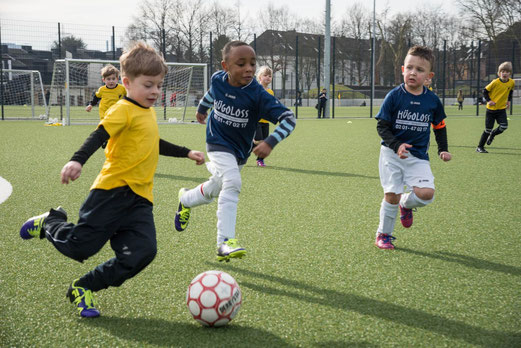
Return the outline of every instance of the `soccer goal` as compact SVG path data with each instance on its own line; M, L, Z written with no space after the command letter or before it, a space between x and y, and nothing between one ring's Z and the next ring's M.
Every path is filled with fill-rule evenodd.
M39 71L35 70L2 69L3 92L2 96L3 104L6 109L6 113L9 118L29 119L38 118L45 118L47 106L42 79Z
M120 70L119 61L107 60L61 59L55 61L50 92L50 99L47 117L58 118L64 125L83 124L90 124L99 122L99 114L96 105L90 113L85 111L86 106L99 87L103 85L100 71L106 64L111 64ZM162 94L154 106L156 110L158 123L189 122L195 121L195 110L198 103L206 91L208 83L207 70L207 65L203 63L167 63L168 71L163 84Z

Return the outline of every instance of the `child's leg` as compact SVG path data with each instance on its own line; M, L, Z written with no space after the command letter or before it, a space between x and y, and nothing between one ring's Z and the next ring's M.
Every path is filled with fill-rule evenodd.
M434 189L430 188L425 188L413 187L413 191L403 194L400 201L400 205L407 209L411 209L425 206L433 202L434 198Z
M233 157L234 163L230 161L229 166L223 170L222 188L218 199L217 220L217 245L220 245L226 239L231 239L235 238L235 231L237 212L237 207L239 199L239 195L242 184L240 173L240 167L238 166L234 156Z
M110 240L111 246L115 253L115 257L99 265L93 270L81 277L77 284L90 289L93 291L98 291L112 286L116 287L119 286L129 279L136 275L152 262L156 254L157 250L156 233L153 216L153 205L145 199L134 194L127 197L131 204L127 204L126 209L119 212L119 218L122 224L117 228L117 233L113 234Z
M218 197L221 190L222 184L222 174L215 171L214 169L215 163L210 161L207 165L208 170L212 173L212 175L209 180L184 193L181 198L181 202L184 206L192 208L204 204L208 204L212 202L215 197ZM210 158L210 153L208 153L208 157Z
M497 115L496 118L498 125L498 127L493 130L490 135L489 139L487 140L487 144L489 145L493 142L494 137L504 132L508 127L508 121L507 117L506 110L500 110Z
M400 197L403 191L404 184L403 177L403 162L394 151L387 147L381 146L379 161L379 171L381 184L384 191L384 198L381 203L380 212L380 219L377 234L383 234L392 235L398 210Z
M129 187L125 186L111 190L91 190L87 198L80 209L79 214L79 219L76 225L66 222L66 216L58 211L52 210L45 221L44 229L46 238L51 242L60 253L77 261L82 262L98 252L106 243L110 239L112 234L116 229L120 222L120 210L127 206L129 192L133 194Z
M389 193L385 193L384 198L382 201L380 209L380 216L379 225L377 230L377 234L383 234L392 235L394 228L399 206L400 194Z
M481 136L478 146L478 148L483 148L486 142L492 131L494 124L495 120L490 111L490 110L487 109L486 114L485 125L485 129Z

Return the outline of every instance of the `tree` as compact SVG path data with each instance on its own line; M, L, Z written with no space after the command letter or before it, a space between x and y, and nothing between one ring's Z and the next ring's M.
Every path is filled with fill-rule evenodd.
M140 4L138 15L134 17L134 23L127 28L126 36L129 41L143 41L151 43L158 51L162 52L163 44L163 32L165 37L165 52L173 54L178 57L182 57L182 41L181 32L176 20L179 15L179 9L181 6L181 2L177 0L145 0Z
M74 57L79 49L85 49L87 46L80 37L79 39L73 35L69 35L61 38L61 48L60 57L65 57L65 52L71 52ZM58 51L60 44L57 40L52 43L52 49Z

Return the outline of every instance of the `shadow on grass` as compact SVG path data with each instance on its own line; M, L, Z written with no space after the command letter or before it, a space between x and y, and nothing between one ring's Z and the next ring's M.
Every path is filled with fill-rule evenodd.
M346 310L394 322L467 342L474 345L489 347L500 347L515 346L521 344L521 334L517 333L490 330L436 315L398 305L384 301L332 290L320 288L298 281L244 269L230 265L206 262L214 267L219 267L224 270L233 271L249 276L280 284L287 287L292 287L296 290L287 290L250 282L242 281L240 285L261 293L277 296L284 296L307 302ZM314 293L310 295L303 294L303 290Z
M269 165L265 167L264 166L264 170L272 170L285 171L295 173L303 174L322 175L328 176L349 177L356 177L370 179L379 179L379 177L363 175L364 174L358 174L339 172L324 171L316 170L310 170L297 168L293 168L274 166Z
M413 254L437 259L450 262L457 263L461 264L465 266L482 270L486 270L498 272L512 275L517 276L521 276L521 268L513 266L505 265L488 261L465 255L442 251L438 251L434 253L423 252L400 247L395 249L397 252L401 251Z
M177 175L167 174L156 173L154 176L156 177L154 178L163 178L175 180L188 181L196 182L198 184L207 181L209 177L202 178L192 177L181 176Z
M521 148L514 148L498 147L493 146L489 147L492 149L503 150L508 150L521 151ZM475 150L477 146L459 145L450 145L450 147L461 148L468 148L473 149ZM511 154L513 153L508 153ZM489 148L488 146L487 148Z
M271 347L293 347L288 343L265 330L237 325L233 323L222 328L205 328L194 321L194 324L189 324L150 318L125 318L102 316L93 320L81 321L87 325L101 331L108 331L114 336L127 341L128 345L140 346L151 345L163 347L194 347L239 346L244 347L248 346Z

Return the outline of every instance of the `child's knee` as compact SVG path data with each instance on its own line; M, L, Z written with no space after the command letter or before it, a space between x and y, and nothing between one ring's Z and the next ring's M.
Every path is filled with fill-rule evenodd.
M401 194L389 193L385 193L384 196L384 200L388 203L393 204L397 204L400 202Z
M242 186L242 182L240 174L238 171L224 176L223 179L222 189L226 191L232 191L238 193L240 193Z
M418 189L414 190L414 192L419 201L423 204L423 206L427 205L433 202L435 190L431 189L424 188L422 189Z

